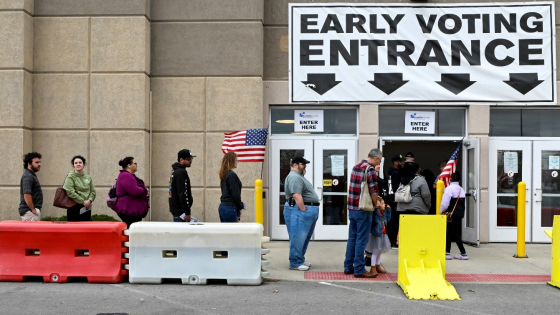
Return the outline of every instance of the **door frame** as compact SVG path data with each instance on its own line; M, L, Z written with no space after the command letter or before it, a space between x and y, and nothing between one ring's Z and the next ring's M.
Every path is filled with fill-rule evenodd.
M315 165L313 166L314 170L314 178L313 187L315 187L323 189L323 185L322 178L324 167L322 159L319 155L321 150L337 149L342 150L347 149L347 163L346 167L347 171L347 176L346 199L348 194L352 167L358 162L357 151L358 148L357 141L341 141L337 139L315 139L313 142L314 159ZM347 240L348 238L349 218L347 218L348 225L323 225L324 205L324 192L321 191L320 199L322 200L319 207L319 218L316 224L313 240ZM348 216L348 211L346 211L346 216Z
M465 215L462 228L462 238L464 242L472 244L478 247L480 244L480 171L480 139L476 137L471 137L463 139L462 155L463 153L463 161L462 174L464 174L462 181L464 187L468 187L469 164L468 155L470 150L474 150L474 169L472 173L474 176L473 184L475 189L465 189L467 203L464 205L467 207L466 214L468 213L468 209L470 197L472 197L474 201L474 228L467 227L467 215ZM471 144L468 146L464 145L467 141Z
M532 213L530 208L532 199L532 177L533 169L532 165L533 153L532 139L512 138L501 138L499 139L491 138L488 143L489 165L489 183L488 187L489 197L489 242L517 242L517 226L513 227L497 227L497 163L498 163L496 154L498 150L506 150L527 151L527 154L524 153L523 162L524 166L522 176L523 180L526 185L526 210L525 225L526 229L525 238L525 242L531 242L532 218Z
M314 182L314 146L314 140L339 140L354 141L356 150L355 156L357 157L358 143L358 136L351 137L347 136L322 136L304 135L300 136L280 135L270 136L269 163L268 167L269 181L269 192L270 198L268 198L268 218L267 222L269 227L269 234L272 240L287 240L289 239L286 227L280 224L279 216L280 188L280 179L275 177L278 175L278 168L274 169L279 162L279 157L275 151L284 147L284 144L298 149L297 144L303 144L304 140L307 147L302 146L306 159L311 160L311 165L306 170L305 178L311 182L314 188L318 186ZM353 166L356 161L348 161L349 165ZM346 233L343 240L346 240L348 234ZM322 202L320 208L320 215L322 212ZM315 241L315 233L311 239Z
M541 221L542 217L542 198L544 194L542 191L542 173L541 156L540 152L545 151L560 151L560 139L555 140L532 140L533 161L532 184L533 188L531 194L532 198L531 206L527 211L531 211L532 223L532 230L531 239L533 243L551 243L551 239L546 235L545 236L544 231L552 229L552 227L542 227ZM548 150L546 146L552 144L551 141L558 145L559 150ZM538 199L540 194L540 200Z

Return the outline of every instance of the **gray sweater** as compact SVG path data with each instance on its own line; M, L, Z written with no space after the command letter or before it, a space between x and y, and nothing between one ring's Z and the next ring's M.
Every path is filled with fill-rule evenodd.
M413 196L411 203L405 203L399 202L397 208L397 212L407 211L411 210L423 214L428 214L431 206L431 194L427 183L424 177L420 175L416 175L416 177L410 183L411 187L410 191Z

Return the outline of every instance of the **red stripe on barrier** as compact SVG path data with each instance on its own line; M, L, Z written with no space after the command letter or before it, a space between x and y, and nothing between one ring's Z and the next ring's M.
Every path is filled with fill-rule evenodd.
M446 274L446 280L450 282L484 282L507 283L544 283L551 280L551 275L527 275L505 274ZM369 279L363 278L356 278L352 275L347 275L342 272L329 272L307 271L304 276L306 280L334 280L351 281L355 280L362 281L390 281L392 282L397 281L398 275L395 273L379 274L378 277Z
M85 277L91 283L120 283L128 272L123 268L123 264L128 263L128 259L123 258L123 253L128 252L128 248L123 246L123 241L128 241L128 237L123 234L127 224L120 222L37 222L5 221L0 223L0 281L25 281L27 277L43 277L44 282L67 282L70 277Z

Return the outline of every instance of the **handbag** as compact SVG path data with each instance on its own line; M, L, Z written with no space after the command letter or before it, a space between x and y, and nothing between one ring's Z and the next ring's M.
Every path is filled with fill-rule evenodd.
M405 185L400 184L395 194L395 202L405 203L409 203L411 202L413 197L410 190L411 190L411 183L419 176L415 176L409 183Z
M68 198L67 192L62 188L64 187L57 187L53 203L53 206L60 208L68 209L74 207L77 203L69 197Z
M452 216L454 212L458 202L460 198L457 198L457 199L452 211L451 212L447 212L447 222L452 222L453 219Z
M365 171L364 174L361 184L361 189L359 201L359 208L364 211L372 212L374 208L372 199L371 195L369 191L369 186L367 182L367 172L370 167L371 166L367 166Z

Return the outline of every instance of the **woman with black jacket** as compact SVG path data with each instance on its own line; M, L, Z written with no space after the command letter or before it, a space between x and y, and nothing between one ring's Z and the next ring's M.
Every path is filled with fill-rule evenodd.
M221 201L219 208L219 215L221 223L228 222L236 222L240 221L241 212L244 208L244 204L241 199L242 184L239 178L233 169L237 167L238 162L236 153L232 152L228 152L223 157L219 173L221 190L222 194L220 199Z

